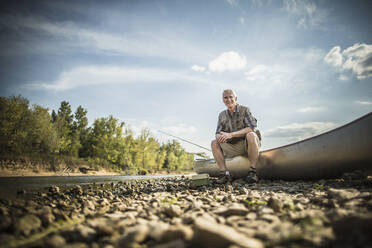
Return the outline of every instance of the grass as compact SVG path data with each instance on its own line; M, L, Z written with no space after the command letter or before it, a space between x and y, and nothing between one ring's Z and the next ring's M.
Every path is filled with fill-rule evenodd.
M325 186L322 184L315 184L315 189L322 191L324 190Z
M170 204L170 205L178 202L179 198L180 197L166 197L162 199L161 202L161 203L166 204Z

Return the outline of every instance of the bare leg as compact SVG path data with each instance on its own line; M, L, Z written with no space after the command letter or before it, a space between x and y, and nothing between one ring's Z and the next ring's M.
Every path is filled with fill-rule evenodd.
M257 135L253 132L251 132L247 134L246 137L248 144L248 159L250 160L251 164L251 168L256 168L257 160L258 162L259 150L259 143Z
M226 171L227 169L225 162L224 156L222 152L221 148L219 144L216 140L213 140L211 144L212 152L214 159L215 159L218 166L221 172L222 171Z

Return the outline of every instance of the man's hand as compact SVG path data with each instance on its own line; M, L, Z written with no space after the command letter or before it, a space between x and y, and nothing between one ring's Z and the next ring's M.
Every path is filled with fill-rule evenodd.
M222 132L220 132L217 136L217 141L220 143L224 143L228 140L232 138L233 138L232 133Z

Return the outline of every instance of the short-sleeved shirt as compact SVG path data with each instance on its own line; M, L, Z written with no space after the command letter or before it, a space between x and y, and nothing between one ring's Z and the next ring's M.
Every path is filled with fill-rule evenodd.
M216 134L220 133L221 131L229 133L237 131L248 127L252 129L254 131L257 126L257 120L251 113L248 107L246 107L242 105L237 104L235 109L233 113L231 115L230 113L228 109L227 109L223 111L219 114L217 127L216 132ZM234 138L229 141L229 143L233 143L239 140L244 139L244 137L240 137L238 138Z

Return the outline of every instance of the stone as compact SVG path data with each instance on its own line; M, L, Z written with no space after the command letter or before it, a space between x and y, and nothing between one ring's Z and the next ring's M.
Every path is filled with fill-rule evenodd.
M153 221L148 224L149 230L149 237L153 239L158 242L159 242L163 239L163 235L169 228L169 224L161 221Z
M249 212L246 216L246 219L249 220L256 220L257 218L257 213L253 212Z
M268 214L264 214L260 216L259 219L262 220L266 221L270 223L275 223L280 222L280 220L276 215Z
M81 224L79 224L71 231L66 233L67 236L69 240L76 241L81 241L90 242L94 240L96 233L97 232L93 229L85 225Z
M262 206L258 208L257 211L258 215L271 214L272 214L274 213L273 209L270 208L265 206Z
M175 226L171 226L169 229L164 232L161 238L161 242L168 242L174 240L181 239L187 241L191 240L193 236L193 230L188 226L180 224L176 224Z
M154 248L185 248L186 246L185 242L183 240L179 239L178 239L176 240L175 240L165 243L159 244L152 247Z
M357 197L360 193L358 190L354 189L337 189L331 188L327 191L329 198L335 198L340 201L348 200L352 198Z
M66 243L66 241L62 236L54 234L52 237L48 238L45 242L45 246L47 247L51 247L56 248L64 246Z
M16 237L7 233L4 233L0 232L0 247L9 247L7 246L12 247L11 244L12 244L16 241ZM4 246L3 245L4 243Z
M95 206L93 202L90 200L86 200L85 202L84 200L83 206L88 209L93 210L95 210Z
M274 212L278 213L282 211L283 207L283 203L279 200L276 198L271 197L268 201L268 206L274 210Z
M49 192L56 194L59 194L60 192L60 188L56 186L52 186L49 188Z
M69 243L63 246L63 248L89 248L89 247L86 243L80 242L77 242L73 243Z
M241 247L252 247L259 248L264 247L263 243L259 240L252 238L247 237L244 235L236 231L232 228L227 226L211 222L203 218L199 218L195 220L194 229L194 235L193 242L195 246L216 247L227 247L230 245L238 245Z
M22 217L15 223L15 227L14 228L16 233L23 234L27 236L34 232L41 227L41 221L37 216L33 215L26 215Z
M128 229L124 235L124 236L119 239L118 242L119 247L131 247L135 244L138 244L144 241L147 237L149 233L149 227L146 225L138 225Z
M48 226L54 222L55 218L55 216L51 213L49 213L45 212L40 215L40 218L44 227Z
M0 216L0 232L2 232L9 228L11 226L12 222L11 218L8 216Z
M372 244L372 235L371 237L372 229L372 214L367 214L369 215L364 215L348 216L344 218L338 220L332 223L332 227L337 240L340 245L349 242L347 241L352 241L353 246L357 247L358 246L364 246L359 244L358 245L358 241L362 241L362 243L367 244Z
M179 217L180 216L182 212L181 208L177 205L172 204L172 205L169 206L164 208L163 210L164 214L165 214L169 217L171 218L175 217Z
M245 216L249 211L244 205L240 204L234 204L230 206L226 208L227 207L223 207L214 211L215 214L220 215L226 217L237 215L238 216Z
M257 237L265 240L269 240L273 242L281 242L286 240L297 239L300 235L301 237L301 229L297 226L294 225L290 222L283 222L272 225L263 226L263 228L259 228L257 233L256 234Z

